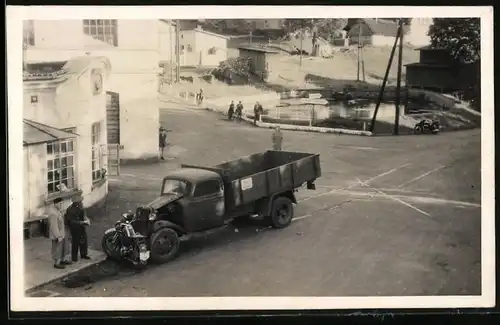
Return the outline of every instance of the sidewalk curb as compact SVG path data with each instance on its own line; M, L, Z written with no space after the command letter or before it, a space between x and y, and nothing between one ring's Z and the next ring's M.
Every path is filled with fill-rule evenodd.
M272 123L257 121L257 126L263 128L274 128L278 126L283 130L296 131L308 132L319 133L325 133L342 134L360 136L373 136L372 132L368 131L364 131L348 129L329 128L309 126L303 126L286 124ZM226 115L223 111L210 107L206 107L206 110ZM252 124L253 124L253 120L245 116L241 116L243 120Z
M62 275L58 276L55 278L45 282L36 285L29 288L25 290L25 295L28 295L35 292L42 287L46 286L48 285L75 274L76 273L83 271L91 267L106 261L107 257L103 257L103 259L101 260L97 260L94 262L90 264L86 265L67 274Z

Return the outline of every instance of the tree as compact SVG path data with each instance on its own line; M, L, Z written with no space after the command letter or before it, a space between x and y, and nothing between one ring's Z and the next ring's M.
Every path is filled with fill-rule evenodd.
M435 46L449 48L453 57L467 63L473 63L479 61L480 57L480 18L435 18L432 25L430 27L428 35L430 36L432 45Z
M476 109L480 110L480 91L481 87L480 62L480 18L435 18L432 25L430 26L428 35L430 36L432 45L436 47L442 47L450 49L451 55L456 59L462 62L467 63L476 64L476 79L475 86L465 91L464 95L466 100L470 100L473 105Z

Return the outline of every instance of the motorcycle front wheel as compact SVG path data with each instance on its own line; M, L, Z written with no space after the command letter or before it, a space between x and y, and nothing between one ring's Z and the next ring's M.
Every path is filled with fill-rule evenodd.
M103 250L110 259L117 261L121 260L120 248L121 248L116 237L118 234L114 231L103 235L101 246L102 245Z
M417 135L422 133L422 128L418 125L416 126L415 126L414 130L414 134L418 134Z

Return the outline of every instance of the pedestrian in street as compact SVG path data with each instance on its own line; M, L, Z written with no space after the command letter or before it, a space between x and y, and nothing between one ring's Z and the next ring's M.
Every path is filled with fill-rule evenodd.
M232 120L234 114L235 108L234 101L231 101L231 103L228 110L228 119L231 120Z
M202 105L202 104L204 97L203 93L203 89L200 89L199 93L197 95L197 102L198 106Z
M260 103L259 104L258 100L254 106L254 125L257 125L257 120L260 120L260 114L262 113L263 109Z
M240 122L242 118L243 106L242 102L240 100L236 107L236 116L238 120L238 122Z
M47 212L48 216L49 230L50 239L52 240L51 253L52 258L54 262L53 267L59 269L64 269L66 265L72 264L69 260L69 242L67 239L65 229L65 222L64 217L61 211L62 209L62 198L55 198L50 205Z
M88 251L87 228L90 224L90 221L87 217L82 203L83 199L81 195L76 195L73 199L71 204L66 211L66 222L70 230L72 239L71 244L71 256L74 263L78 260L78 254L79 252L82 259L91 259L88 255Z
M165 160L164 157L164 150L167 144L167 131L161 126L160 125L159 134L159 140L160 158L161 160Z
M274 131L272 135L273 150L277 151L281 151L282 149L283 135L281 131L279 126L277 126Z

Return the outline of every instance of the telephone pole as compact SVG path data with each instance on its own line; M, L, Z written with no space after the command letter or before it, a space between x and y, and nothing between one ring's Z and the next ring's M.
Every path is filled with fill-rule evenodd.
M24 40L23 42L23 50L22 55L23 67L23 71L27 71L27 66L26 55L27 47L28 47L26 42Z
M173 44L173 20L170 20L169 38L170 40L170 66L169 64L170 72L170 83L172 83L174 82L173 73L174 69L174 65Z
M374 112L370 126L370 132L373 132L374 130L376 119L378 113L379 107L383 98L383 95L387 81L390 70L393 60L398 41L402 33L402 28L398 28L398 30L390 56L383 81L380 90L379 95Z
M357 45L358 49L357 54L357 82L361 81L360 80L360 76L361 52L361 30L362 28L361 21L358 21L358 38Z
M400 19L399 22L399 46L398 61L397 80L395 104L395 113L394 132L395 136L399 134L399 121L400 117L401 87L402 62L403 42L403 19Z
M180 81L180 21L178 18L176 21L176 66L176 82L179 83Z

